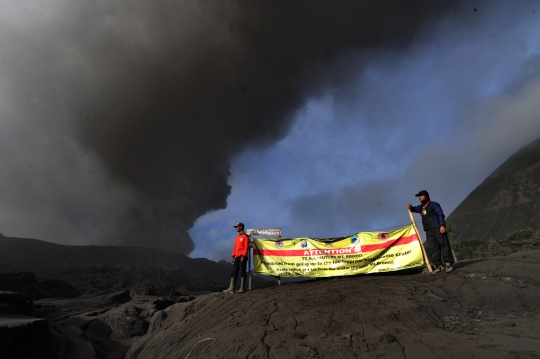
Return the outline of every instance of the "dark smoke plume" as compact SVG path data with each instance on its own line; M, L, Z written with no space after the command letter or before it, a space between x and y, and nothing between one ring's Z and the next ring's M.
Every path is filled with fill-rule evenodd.
M362 62L362 51L381 46L404 50L421 25L449 10L450 2L434 1L201 1L197 2L177 1L116 0L110 1L27 3L29 12L40 6L44 19L12 30L15 48L8 59L16 65L5 64L12 84L19 84L18 96L29 90L48 104L41 117L59 133L74 138L87 152L96 153L113 180L134 195L133 203L121 213L117 225L120 241L126 245L149 246L181 253L192 252L193 243L187 232L198 217L210 211L225 208L231 188L228 184L230 158L249 146L268 146L286 135L295 113L307 99L346 82L352 72L358 72ZM333 66L345 57L352 58L350 66ZM25 54L24 66L16 61L16 52ZM23 4L5 11L21 14ZM107 191L93 193L99 197L107 197ZM30 67L39 73L29 76Z

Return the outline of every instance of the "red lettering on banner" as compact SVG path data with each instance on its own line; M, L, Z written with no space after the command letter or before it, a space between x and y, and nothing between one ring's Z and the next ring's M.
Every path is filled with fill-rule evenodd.
M306 250L302 249L298 250L283 250L253 249L253 254L261 256L297 256L301 257L312 256L323 256L342 255L352 253L358 253L357 246L353 247L328 249L322 249ZM387 241L382 243L370 244L361 246L361 252L364 253L402 245L406 245L418 240L418 236L414 234L410 236L399 238L393 241Z

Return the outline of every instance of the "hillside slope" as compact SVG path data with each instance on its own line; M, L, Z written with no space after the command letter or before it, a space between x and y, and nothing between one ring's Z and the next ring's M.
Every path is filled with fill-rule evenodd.
M65 280L79 288L92 288L98 290L112 290L130 287L144 279L149 279L159 286L188 286L195 290L216 290L226 286L230 278L231 265L227 263L218 263L205 259L193 259L181 254L164 252L156 249L133 247L99 246L71 246L56 244L35 239L15 238L0 236L0 271L7 272L33 272L39 280L52 278ZM256 284L265 282L255 278Z
M540 249L502 257L459 261L454 272L434 277L419 270L321 279L255 289L244 294L211 293L206 295L174 297L139 296L131 300L124 292L89 294L76 298L49 298L36 301L33 316L50 322L48 342L36 347L26 359L91 359L96 357L113 359L250 358L278 359L285 358L473 358L538 359L540 351L540 280ZM0 330L9 321L0 314ZM3 358L20 358L3 350ZM12 353L20 352L21 346L11 346Z
M456 226L458 238L462 240L476 239L485 240L492 238L498 240L504 239L514 232L523 229L540 230L540 188L540 138L519 150L500 166L475 189L466 198L448 217L448 221ZM525 202L520 204L510 205L517 202ZM490 210L483 210L487 208L494 208Z
M408 272L317 280L254 290L244 295L211 294L199 297L192 302L176 304L153 315L150 322L148 332L132 345L125 358L130 359L216 358L486 358L538 358L540 351L539 311L538 302L540 295L540 250L511 256L458 262L454 273L434 277L430 275Z

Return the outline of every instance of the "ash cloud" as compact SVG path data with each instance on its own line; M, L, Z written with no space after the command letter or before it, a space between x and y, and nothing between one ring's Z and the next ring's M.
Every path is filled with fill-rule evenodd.
M202 214L226 207L231 188L228 182L231 157L251 146L266 147L287 135L295 113L308 99L347 82L363 65L362 51L382 47L404 51L424 22L436 18L450 9L451 3L418 1L337 2L259 2L241 1L157 2L127 1L89 2L54 1L38 3L32 1L4 4L1 10L1 110L2 139L0 160L3 166L2 187L4 198L0 231L7 235L24 235L70 244L100 243L146 246L187 254L193 250L193 243L187 231Z

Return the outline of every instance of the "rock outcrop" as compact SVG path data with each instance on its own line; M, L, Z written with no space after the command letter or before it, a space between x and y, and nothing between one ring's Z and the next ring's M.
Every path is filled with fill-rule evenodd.
M46 352L49 339L49 325L48 320L31 316L33 309L33 303L28 301L26 296L16 292L4 291L0 291L0 354L2 358L16 358Z

